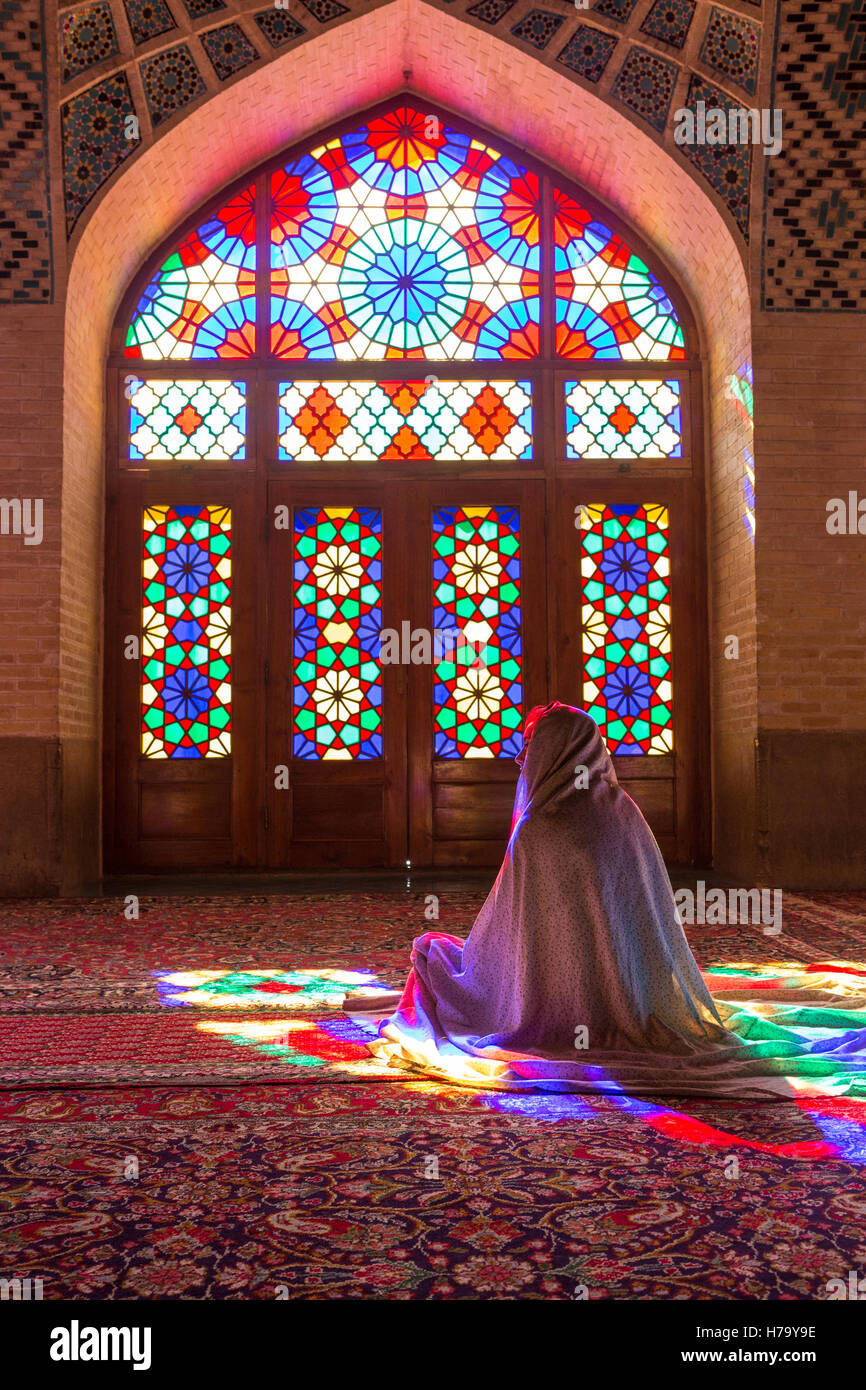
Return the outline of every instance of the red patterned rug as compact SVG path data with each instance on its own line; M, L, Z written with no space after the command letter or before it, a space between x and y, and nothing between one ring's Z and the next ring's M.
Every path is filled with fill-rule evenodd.
M366 1072L362 1030L332 1005L328 971L347 971L395 986L404 974L411 938L430 926L422 895L141 900L139 921L126 921L121 901L4 904L0 977L0 1227L0 1275L43 1278L44 1298L575 1298L584 1288L591 1299L823 1299L830 1281L866 1267L866 1148L861 1105L840 1099L755 1107L721 1103L482 1093ZM866 954L866 895L786 896L783 934L772 939L749 927L691 929L689 938L703 966L739 960L863 959ZM448 894L438 902L441 930L465 933L478 909L478 894Z

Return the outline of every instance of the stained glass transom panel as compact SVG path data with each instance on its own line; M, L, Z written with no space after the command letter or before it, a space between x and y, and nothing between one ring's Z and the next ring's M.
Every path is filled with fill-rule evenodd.
M294 511L294 546L293 755L298 758L332 760L368 759L382 757L382 685L380 656L382 615L382 526L380 510L327 507Z
M625 381L587 380L565 382L567 457L603 459L678 458L682 457L682 431L679 381L675 379L663 381L645 380Z
M249 358L255 351L255 285L256 255L255 232L255 188L251 187L235 197L196 230L170 255L153 277L137 305L127 333L126 356L153 359Z
M566 193L554 189L555 228L556 352L566 358L626 360L677 360L685 357L684 336L670 297L642 260L614 233Z
M129 401L129 458L133 460L158 461L196 461L205 459L217 461L237 461L245 459L246 425L246 383L226 380L131 380L127 386Z
M672 752L668 511L658 504L585 505L580 511L584 682L584 706L600 726L612 754L658 754Z
M223 506L184 506L152 506L145 509L143 519L142 682L141 686L142 752L149 758L225 757L231 750L231 512Z
M434 754L442 758L513 758L521 747L520 727L522 715L522 654L520 588L520 530L518 509L506 505L435 509L433 515L433 596L434 630L452 636L434 667Z
M429 381L299 381L280 384L279 458L299 461L480 460L513 461L532 457L532 414L530 382L433 380Z
M271 346L279 358L343 360L426 357L450 359L526 359L539 353L539 186L536 176L496 150L409 106L402 106L316 149L271 176Z

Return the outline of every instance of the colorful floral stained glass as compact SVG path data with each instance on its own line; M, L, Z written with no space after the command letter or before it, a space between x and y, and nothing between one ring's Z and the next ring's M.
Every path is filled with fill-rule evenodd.
M429 381L299 381L280 384L279 458L299 461L480 460L513 461L532 457L531 383L524 381L444 381L433 377Z
M567 457L599 459L679 458L683 455L679 380L596 380L565 381Z
M566 358L625 360L677 360L685 358L684 336L669 296L647 266L619 237L563 191L554 190L555 234L556 352Z
M142 685L142 753L150 758L226 757L231 751L231 512L226 506L149 506L143 513Z
M131 379L127 385L129 404L129 459L149 461L237 461L245 459L246 425L246 383L227 380L149 380Z
M401 100L392 109L298 157L270 175L261 215L268 218L269 264L256 267L256 186L235 195L182 242L157 270L137 304L127 333L126 356L150 360L247 359L261 350L286 361L532 361L540 352L541 254L541 184L538 176L518 161L438 117ZM685 358L684 335L669 294L639 256L570 194L552 187L555 351L565 359L671 361ZM269 278L257 340L256 269Z
M380 659L382 608L381 511L343 507L325 507L294 511L294 611L293 754L298 758L332 760L368 759L382 757L382 684Z
M344 360L430 357L444 359L524 359L536 356L539 348L539 186L536 176L487 145L406 104L294 160L271 177L271 347L278 358Z
M255 186L236 196L190 235L156 272L136 307L128 331L125 356L148 359L225 359L248 358L255 352L256 258L255 227Z
M434 756L442 758L513 758L521 747L522 690L521 591L519 511L507 505L435 509L433 515L433 630L454 635L434 668Z
M658 504L585 505L580 511L584 680L583 695L585 708L596 720L612 754L660 754L672 751L672 695L671 688L668 511Z

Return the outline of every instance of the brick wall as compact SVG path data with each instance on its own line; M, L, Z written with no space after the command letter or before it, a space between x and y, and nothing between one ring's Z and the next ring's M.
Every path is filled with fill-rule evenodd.
M866 880L866 801L862 791L866 767L866 536L828 534L826 502L853 492L866 497L866 406L866 336L861 315L788 313L756 316L755 341L759 520L757 537L758 613L758 690L761 787L759 825L764 874L778 882L828 887L859 886Z
M761 726L824 730L862 729L866 720L863 683L866 676L866 536L828 534L826 503L835 496L847 499L850 489L866 499L866 329L856 315L760 315L754 334L761 375L756 415L760 470L761 506L758 557L760 588L759 634L761 653L759 670Z
M0 390L4 402L0 430L0 497L43 499L44 537L41 545L26 545L21 536L0 536L0 684L4 736L57 733L58 603L61 544L60 492L62 343L61 316L55 307L0 308Z

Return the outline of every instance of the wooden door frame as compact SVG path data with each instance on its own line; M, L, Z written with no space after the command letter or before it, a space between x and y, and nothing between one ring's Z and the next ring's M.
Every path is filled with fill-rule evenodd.
M688 562L680 585L672 578L672 603L678 604L691 655L689 668L682 670L682 634L673 638L679 692L693 681L694 766L678 820L691 808L691 841L680 824L677 853L709 861L709 702L701 348L697 324L686 295L671 270L637 232L587 190L524 149L448 107L423 99L424 109L520 163L541 179L540 354L533 359L473 360L406 359L289 361L271 357L267 330L269 229L264 213L270 172L404 102L417 107L419 96L408 91L346 117L280 151L208 198L147 258L122 299L111 331L107 368L106 455L107 491L104 690L105 724L104 826L108 869L131 868L128 828L118 822L128 815L128 790L121 795L140 721L128 693L133 673L121 657L123 635L140 630L140 572L132 573L140 553L140 536L131 544L126 514L139 503L141 487L154 483L152 498L203 501L232 486L233 515L244 518L241 571L246 564L256 591L249 615L254 646L248 668L252 689L243 692L233 745L240 753L232 818L238 841L230 863L269 867L274 839L264 820L272 762L265 740L256 741L255 731L264 728L267 697L263 673L272 581L256 563L269 544L268 487L275 482L316 485L319 497L358 487L403 488L404 508L413 487L445 485L455 501L483 492L486 497L529 479L544 479L547 580L539 602L548 612L547 687L537 698L581 699L582 686L568 673L569 638L562 612L568 568L562 492L580 478L600 498L646 499L663 484L688 502ZM276 380L292 378L418 379L432 372L443 378L526 377L533 381L534 441L533 460L496 466L489 463L342 465L299 465L277 461ZM255 186L257 197L257 354L247 359L143 359L124 356L125 331L133 308L156 270L182 239L241 190ZM622 239L655 274L673 304L684 332L687 356L678 361L567 359L555 356L552 227L554 189L572 197ZM234 377L248 382L248 456L245 464L196 465L194 470L164 465L129 465L121 384L128 375L178 378ZM568 377L678 377L683 381L686 431L682 460L632 464L628 479L619 478L616 462L600 465L566 459L561 382ZM402 864L395 838L389 852ZM676 756L685 757L680 739Z

